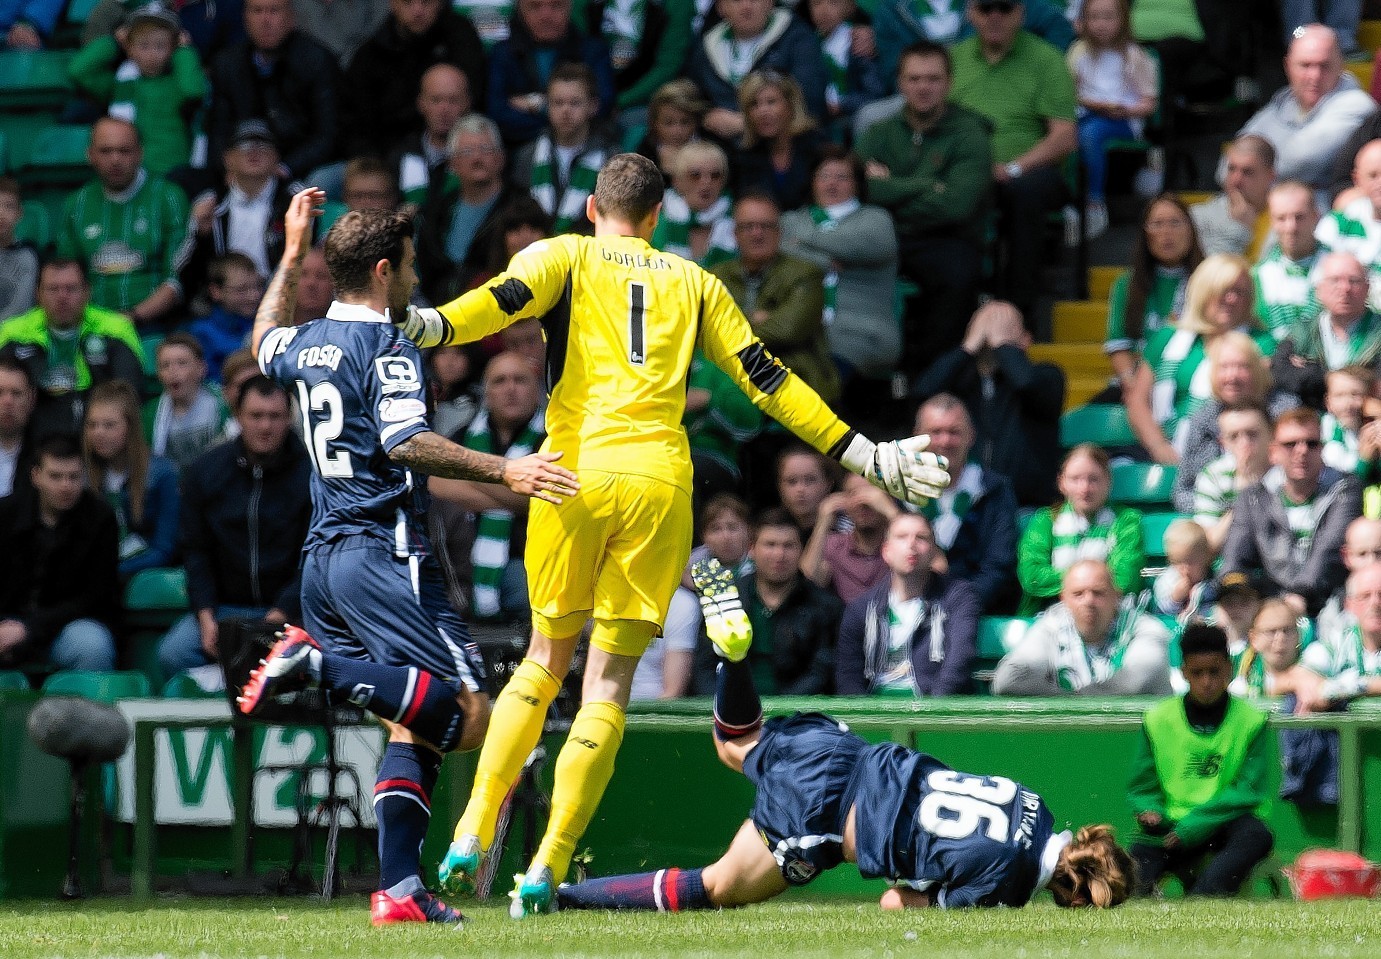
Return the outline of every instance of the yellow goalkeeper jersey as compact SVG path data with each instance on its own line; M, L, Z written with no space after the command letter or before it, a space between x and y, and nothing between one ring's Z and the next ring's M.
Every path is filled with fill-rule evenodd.
M646 475L690 489L692 474L688 442L682 423L692 354L698 345L709 360L725 371L756 405L821 452L838 457L854 434L814 392L764 348L721 281L688 260L656 250L638 236L564 236L535 242L513 258L507 271L439 309L453 327L448 343L471 343L529 316L539 318L547 340L548 436L543 449L563 452L562 465L577 472L582 468Z

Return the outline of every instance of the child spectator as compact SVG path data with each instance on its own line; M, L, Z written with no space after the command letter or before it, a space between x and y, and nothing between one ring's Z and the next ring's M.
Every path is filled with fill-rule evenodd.
M1245 573L1230 573L1220 577L1218 585L1218 599L1208 620L1224 629L1228 637L1229 652L1235 656L1239 655L1250 646L1250 629L1263 604L1259 593ZM1176 691L1183 692L1185 687L1179 686Z
M88 486L113 509L119 528L119 574L123 582L142 569L173 565L178 535L179 505L178 471L165 457L152 456L143 433L140 400L131 386L121 381L112 381L93 388L84 413L83 454Z
M1206 466L1194 481L1194 518L1206 531L1209 543L1215 555L1220 551L1232 519L1231 509L1240 490L1258 481L1270 467L1270 449L1271 429L1270 420L1264 408L1252 402L1227 405L1218 416L1219 430L1224 453Z
M133 122L144 144L144 167L157 177L189 162L192 142L190 119L207 94L208 83L199 58L174 11L154 1L133 11L112 36L103 36L83 46L69 66L69 74L78 89L95 99L109 114Z
M653 95L648 106L647 130L635 151L655 161L670 185L672 176L673 163L682 147L697 139L701 121L709 106L701 97L693 82L683 77L662 85Z
M585 215L585 201L593 193L598 172L606 157L616 151L603 135L594 131L592 125L600 109L597 81L592 70L583 64L561 64L552 71L547 87L546 104L548 127L536 141L520 150L515 156L512 177L515 186L529 190L545 212L554 218L554 233L592 232L592 225Z
M227 412L221 400L205 386L206 362L201 346L195 337L187 333L173 333L160 343L156 351L157 376L164 392L157 405L153 429L152 446L155 455L168 457L181 470L216 441L227 419Z
M830 461L814 450L799 444L791 444L778 455L776 462L776 489L778 501L797 524L804 542L809 540L818 522L822 520L831 530L848 528L846 526L832 526L833 518L820 512L821 504L835 488L836 480Z
M747 504L734 495L721 494L709 499L700 514L703 543L691 552L686 571L696 562L713 558L739 576L751 570L749 551L752 529L751 518ZM688 575L682 582L689 584Z
M247 255L231 251L214 259L208 269L208 294L215 306L209 315L194 322L189 330L202 347L206 362L208 380L215 383L222 382L222 365L228 356L245 346L260 301L264 293L264 281Z
M1228 689L1236 695L1255 699L1310 692L1318 681L1315 675L1300 664L1300 632L1295 612L1282 600L1273 597L1262 603L1253 621L1249 636L1249 645L1236 660L1233 680Z
M1118 591L1123 594L1139 591L1144 557L1139 511L1108 506L1111 483L1110 465L1107 453L1093 443L1075 445L1063 462L1056 482L1063 499L1054 507L1044 507L1037 511L1019 540L1017 570L1023 593L1019 615L1030 616L1056 601L1060 593L1064 572L1081 560L1091 559L1107 561Z
M809 0L809 18L820 40L827 77L825 94L826 114L838 129L848 129L853 116L859 108L883 96L886 92L876 55L863 56L855 51L855 30L854 19L858 9L855 0Z
M235 351L224 359L222 366L221 393L222 401L227 409L232 411L238 408L240 394L244 386L249 380L262 375L259 369L257 359L250 348L246 347ZM240 435L239 419L231 415L227 420L218 441L232 440ZM302 428L300 416L293 415L290 419L292 428L299 433Z
M1274 839L1262 819L1271 798L1267 787L1278 758L1265 713L1227 691L1233 674L1225 634L1220 627L1195 622L1186 628L1181 640L1188 693L1162 701L1146 713L1128 795L1142 833L1130 850L1137 863L1139 894L1150 895L1167 871L1180 877L1187 895L1235 895L1253 868L1269 854Z
M1155 112L1159 85L1156 64L1142 48L1132 41L1127 0L1086 0L1076 21L1081 38L1070 47L1066 59L1074 76L1079 106L1077 119L1080 156L1088 173L1088 196L1084 214L1086 235L1091 238L1101 235L1109 225L1105 196L1107 164L1105 146L1113 139L1141 139L1145 119Z
M1358 365L1351 365L1326 373L1325 414L1322 418L1323 458L1326 465L1344 473L1359 473L1360 457L1359 433L1363 423L1363 408L1366 398L1370 396L1376 384L1376 375L1371 369Z
M1182 622L1193 620L1208 600L1206 595L1211 588L1211 567L1213 555L1205 530L1193 520L1183 519L1171 523L1164 535L1167 563L1167 568L1155 578L1152 589L1154 610L1159 614L1177 617Z
M23 215L21 187L13 178L0 176L0 323L25 312L34 306L39 263L37 255L32 245L16 240L16 229Z
M729 164L724 150L714 143L697 140L680 148L665 169L671 180L670 186L665 192L662 208L650 244L656 249L677 254L707 269L736 256L737 244L728 188Z

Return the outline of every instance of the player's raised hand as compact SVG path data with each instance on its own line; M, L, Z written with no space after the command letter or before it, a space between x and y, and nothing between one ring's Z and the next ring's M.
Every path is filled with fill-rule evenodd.
M919 505L939 496L951 481L946 458L928 451L929 436L923 435L877 444L857 434L841 458L842 465L898 499Z
M555 505L560 505L564 498L571 498L579 491L579 483L574 473L554 464L563 454L559 452L541 452L505 461L503 472L503 482L512 492L544 500Z
M326 201L326 191L316 187L308 187L294 195L285 214L284 220L285 232L285 251L292 251L303 257L311 245L313 220L321 215Z

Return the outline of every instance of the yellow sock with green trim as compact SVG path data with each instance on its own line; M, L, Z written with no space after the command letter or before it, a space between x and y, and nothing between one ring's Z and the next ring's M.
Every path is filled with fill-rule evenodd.
M549 706L560 690L560 682L541 665L526 658L516 669L496 701L492 711L488 730L480 751L473 789L465 810L455 829L455 838L471 833L479 837L481 848L487 850L492 843L502 802L519 775L528 756L540 739Z
M616 756L622 740L625 723L625 710L614 702L598 701L584 704L574 718L567 740L558 757L548 826L533 862L548 866L558 884L565 878L577 843L585 831L613 773Z

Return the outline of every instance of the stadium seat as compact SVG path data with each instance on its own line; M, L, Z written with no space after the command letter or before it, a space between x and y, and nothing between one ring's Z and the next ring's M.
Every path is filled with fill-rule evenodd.
M29 242L42 254L48 251L55 242L49 211L43 203L35 200L25 200L22 205L21 218L16 228L16 240Z
M1142 518L1142 529L1144 552L1148 562L1154 560L1161 561L1165 560L1164 534L1170 524L1177 520L1190 518L1181 514L1167 512L1146 514Z
M84 183L91 178L91 169L87 160L87 149L90 139L91 127L86 125L56 125L44 129L35 137L26 160L16 166L16 174L23 183L32 185L74 187Z
M149 697L150 685L146 676L140 672L130 671L96 672L80 671L61 671L50 676L44 683L42 689L44 694L78 696L105 703L111 703L123 698Z
M1091 404L1066 412L1061 419L1061 444L1068 449L1082 442L1091 442L1105 448L1137 445L1137 440L1127 419L1125 406L1111 404Z
M189 609L185 572L181 567L150 568L136 573L127 586L125 594L125 608L127 612L127 624L137 628L166 629L178 618Z
M630 152L635 152L638 146L647 133L647 129L646 125L636 125L631 127L624 133L621 144L621 148L625 151Z
M0 671L0 691L26 691L31 688L27 677L24 673L13 670Z
M324 237L331 227L349 210L345 203L337 201L329 201L322 207L322 214L316 227L316 233L317 237Z
M20 109L60 108L71 95L72 87L67 71L68 65L74 55L74 51L32 50L12 50L0 50L0 77L5 78L0 85L0 111Z
M983 660L994 661L999 660L1017 645L1031 625L1033 620L1022 617L1009 617L985 616L980 619L977 639L978 657Z
M67 7L63 18L68 24L84 25L92 12L98 4L100 0L68 0Z
M164 698L183 699L221 699L225 697L224 691L208 691L204 689L190 676L184 672L174 676L163 686L161 694Z
M1176 467L1158 464L1136 463L1117 463L1112 466L1110 501L1117 505L1134 506L1158 506L1169 505L1177 473Z

